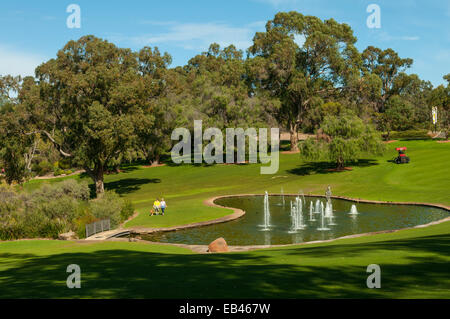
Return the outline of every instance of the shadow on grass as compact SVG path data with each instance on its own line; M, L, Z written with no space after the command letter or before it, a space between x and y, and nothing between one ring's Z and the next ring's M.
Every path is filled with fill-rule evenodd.
M332 162L308 162L296 168L288 170L289 173L302 176L306 175L315 174L327 174L344 172L347 170L341 170L343 171L336 170L336 164ZM368 167L372 166L379 165L376 160L365 159L361 159L356 162L350 163L345 166L354 167Z
M105 185L105 189L108 190L113 190L120 195L129 193L134 192L140 189L140 186L151 183L160 183L161 181L160 179L156 178L149 179L147 178L124 178L126 179L121 179L116 181L106 182Z
M90 253L64 253L44 257L28 254L0 253L0 259L5 266L10 262L18 263L16 267L0 271L1 298L197 298L359 298L402 297L413 291L436 292L436 297L446 297L441 293L448 288L448 261L442 255L447 256L450 242L450 234L404 240L396 240L363 244L352 244L264 251L234 254L180 255L123 250L101 250ZM366 288L367 266L377 262L382 268L382 289L370 289ZM67 289L66 284L66 269L69 264L78 264L81 268L82 289ZM388 264L381 264L373 254L377 250L405 251L409 254ZM356 258L348 263L336 262L340 258ZM308 262L303 261L308 256Z

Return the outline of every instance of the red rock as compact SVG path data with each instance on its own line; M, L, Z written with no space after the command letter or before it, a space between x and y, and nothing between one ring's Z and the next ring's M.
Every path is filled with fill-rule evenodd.
M227 252L229 251L228 246L224 238L219 238L215 240L208 245L208 252Z

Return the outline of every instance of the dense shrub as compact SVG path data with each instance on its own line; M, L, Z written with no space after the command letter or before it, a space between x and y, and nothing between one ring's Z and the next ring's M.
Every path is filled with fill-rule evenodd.
M22 204L14 188L13 187L6 184L1 184L0 187L0 214L3 215L9 213L11 213L17 211Z
M94 222L98 220L99 219L94 216L93 216L89 209L84 209L79 215L77 219L76 218L74 222L75 226L75 231L77 234L78 238L85 238L86 234L86 225Z
M130 200L126 199L125 201L124 199L124 205L122 206L121 213L121 221L124 221L131 217L134 213L134 206Z
M90 192L88 184L84 182L79 183L72 179L68 179L54 184L45 184L40 188L33 193L34 197L37 197L42 200L51 200L56 198L60 198L66 195L75 199L84 200L89 200Z
M44 160L37 164L38 165L34 167L34 169L40 177L41 176L45 175L53 171L53 167L52 164L45 160Z
M396 131L390 132L390 135L389 135L391 139L402 139L406 140L411 139L428 139L432 138L428 135L428 130L407 130L405 131Z
M59 161L58 162L58 167L63 170L66 170L71 168L71 160L69 159L63 159Z
M99 219L110 219L111 224L111 228L115 228L123 221L133 214L134 208L131 202L123 200L117 193L111 191L107 191L103 196L90 202L90 209L92 214Z
M71 230L75 231L81 239L85 236L85 225L101 219L110 219L112 228L116 227L133 214L134 208L131 202L123 199L114 192L106 192L102 197L89 201L90 190L87 183L79 183L74 180L70 179L52 184L45 184L31 193L17 193L13 187L0 184L0 240L10 240L14 239L43 237L48 238L57 238L59 234Z

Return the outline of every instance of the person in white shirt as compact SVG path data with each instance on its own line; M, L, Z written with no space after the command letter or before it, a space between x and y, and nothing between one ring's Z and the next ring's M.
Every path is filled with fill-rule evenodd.
M163 197L160 203L160 204L162 215L164 215L165 211L165 209L167 206L165 201Z

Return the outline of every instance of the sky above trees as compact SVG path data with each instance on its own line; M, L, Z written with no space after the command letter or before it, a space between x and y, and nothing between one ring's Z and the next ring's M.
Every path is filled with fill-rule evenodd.
M295 10L308 15L314 15L323 19L332 17L339 22L350 24L358 40L355 46L361 51L369 45L377 46L383 49L392 48L401 56L414 59L414 63L408 73L417 73L422 79L431 81L435 86L444 82L442 76L450 72L450 3L446 0L432 0L428 1L410 0L389 1L379 0L346 0L342 1L320 0L287 0L173 1L86 1L82 0L64 1L42 1L22 0L3 3L0 15L0 27L4 30L0 34L0 75L11 74L32 75L35 67L44 61L54 57L56 52L68 41L90 33L106 39L120 46L137 50L145 46L158 46L161 52L168 51L173 57L172 66L183 65L196 54L207 50L211 43L216 42L224 46L232 44L245 51L251 44L255 32L264 30L265 22L273 18L275 12ZM81 29L69 29L66 25L66 8L71 2L81 6ZM369 29L365 21L370 14L366 12L367 6L373 3L381 7L381 29Z

